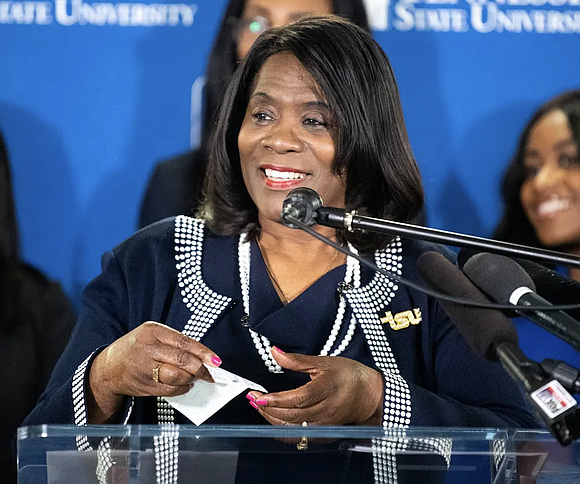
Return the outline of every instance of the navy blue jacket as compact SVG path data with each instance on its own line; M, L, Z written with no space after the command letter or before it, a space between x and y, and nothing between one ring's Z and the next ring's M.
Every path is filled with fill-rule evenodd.
M348 318L354 312L361 324L375 324L383 318L382 329L394 361L386 372L370 349L367 335L359 328L343 356L355 359L383 371L387 389L404 388L395 396L408 398L410 405L405 416L393 395L385 395L385 412L393 414L385 424L408 424L416 426L505 427L536 427L537 423L529 411L520 389L498 364L482 360L474 354L435 299L401 285L390 289L393 297L389 304L379 308L361 303L359 297L372 286L375 275L363 266L362 289L347 295L349 305ZM83 412L83 388L94 352L105 347L146 321L158 321L180 331L199 318L198 307L188 307L184 301L183 270L176 266L180 261L174 219L167 219L143 229L103 256L102 273L87 286L83 295L83 311L69 343L55 370L44 394L23 425L67 423L83 423L78 414ZM306 382L307 376L300 374L273 375L267 372L253 345L247 329L241 323L243 312L237 256L238 237L217 237L205 230L200 270L208 292L202 297L205 305L218 301L220 310L200 340L223 359L222 367L262 384L270 391L294 388ZM286 307L282 306L269 280L258 249L253 242L250 290L251 326L285 351L319 354L333 321L337 303L336 286L343 278L344 266L332 270ZM266 422L241 395L214 415L208 423L258 424ZM439 245L404 240L401 246L400 273L404 278L420 283L414 263L425 250L437 250L452 258L452 253ZM135 398L127 423L157 423L155 398ZM393 316L418 309L421 322L397 329L388 322L387 311ZM176 412L176 423L188 423L187 419ZM193 219L178 217L181 223L191 224Z

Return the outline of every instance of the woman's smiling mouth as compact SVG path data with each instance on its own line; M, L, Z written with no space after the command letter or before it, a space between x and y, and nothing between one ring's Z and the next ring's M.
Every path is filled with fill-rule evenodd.
M536 212L538 217L549 217L554 215L559 212L569 209L571 207L571 203L568 199L551 198L551 199L538 205Z
M269 188L278 189L286 189L300 184L303 180L307 178L308 174L304 172L291 169L286 169L266 167L261 167L260 169L263 175L266 184Z
M282 181L302 179L306 178L306 173L294 171L281 171L273 169L267 168L262 169L267 178L274 181Z

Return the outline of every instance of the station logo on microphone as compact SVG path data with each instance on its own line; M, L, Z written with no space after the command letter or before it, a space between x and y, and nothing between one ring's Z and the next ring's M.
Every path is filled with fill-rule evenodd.
M531 393L531 397L549 418L553 419L569 411L577 409L577 402L557 380L553 380Z
M580 34L580 0L365 0L370 23L374 31L385 31L392 30L404 32L413 31L447 32L462 33L472 32L482 34L496 33L515 34L535 33L540 34Z

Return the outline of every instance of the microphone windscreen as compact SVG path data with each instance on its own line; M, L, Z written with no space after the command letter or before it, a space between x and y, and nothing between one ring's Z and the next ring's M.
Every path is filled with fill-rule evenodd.
M576 304L580 303L580 282L570 278L542 265L526 259L519 259L514 259L528 274L534 282L536 287L536 292L542 297L551 303L556 305L563 304ZM580 308L566 311L572 317L577 320L580 320Z
M512 259L502 255L487 253L479 253L470 258L463 267L463 271L473 283L493 300L503 304L509 304L512 293L517 289L521 287L527 287L536 292L535 284L525 270Z
M440 299L440 303L455 324L459 331L478 355L497 362L494 346L494 342L507 341L518 344L517 332L511 321L498 310L473 307ZM490 303L489 299L451 262L440 253L430 251L421 255L417 262L417 269L421 277L427 286L433 290L452 296L480 303Z
M555 305L566 304L576 304L580 303L580 282L557 272L541 264L522 258L513 258L527 273L531 278L535 285L537 294L548 301ZM465 263L478 252L476 250L463 248L458 252L458 266L463 269ZM580 320L580 308L566 311L569 314L576 320Z

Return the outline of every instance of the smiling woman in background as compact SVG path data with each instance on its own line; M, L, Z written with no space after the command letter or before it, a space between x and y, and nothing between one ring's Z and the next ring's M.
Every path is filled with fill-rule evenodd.
M549 100L534 113L521 134L515 155L504 176L502 187L504 211L493 238L510 242L561 251L580 256L580 90L573 90L562 94ZM554 336L523 318L518 318L517 323L521 346L527 356L538 361L545 358L562 359L571 365L580 366L580 354ZM580 269L561 269L574 280L580 281Z
M160 162L155 168L146 189L140 210L138 226L141 228L149 224L170 216L195 214L202 200L203 180L209 154L210 138L215 128L218 109L223 99L225 89L241 59L245 57L259 35L270 28L285 25L307 16L335 13L370 31L363 0L230 0L226 7L209 59L203 96L203 112L200 143L199 147L182 155Z

